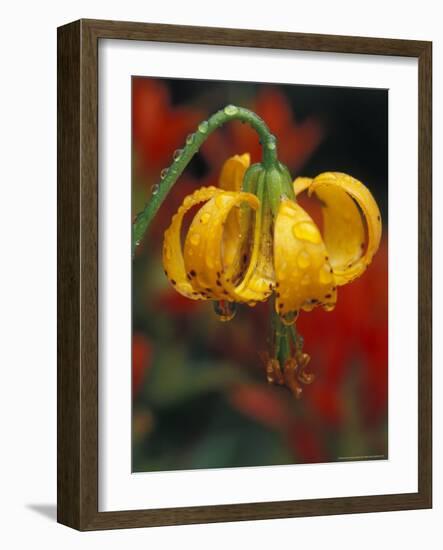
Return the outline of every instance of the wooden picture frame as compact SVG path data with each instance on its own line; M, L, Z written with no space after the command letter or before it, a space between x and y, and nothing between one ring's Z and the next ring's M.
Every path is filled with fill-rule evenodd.
M431 82L432 46L431 42L372 38L321 35L91 20L80 20L58 28L58 522L80 530L90 530L309 516L427 508L432 506L432 400L431 383L432 284L431 155L432 131ZM419 159L418 174L419 252L418 451L418 492L410 493L287 501L109 512L98 512L98 184L98 42L102 39L116 39L212 45L410 57L418 58L419 114Z

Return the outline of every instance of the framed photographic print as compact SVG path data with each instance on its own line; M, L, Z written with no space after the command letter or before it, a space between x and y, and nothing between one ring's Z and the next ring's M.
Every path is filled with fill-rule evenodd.
M428 508L432 506L431 397L431 42L83 20L58 28L58 521L80 530L103 529Z

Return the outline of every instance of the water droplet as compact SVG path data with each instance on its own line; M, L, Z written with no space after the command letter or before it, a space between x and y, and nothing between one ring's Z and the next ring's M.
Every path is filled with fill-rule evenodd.
M206 258L206 264L209 269L213 269L215 264L214 265L214 261L212 257L208 255Z
M207 121L204 121L200 123L198 127L198 131L203 134L206 134L208 130L209 126L209 125Z
M253 307L257 306L256 305L256 302L252 301L250 301L249 303L248 301L248 306Z
M210 219L210 214L206 212L207 213L203 213L200 218L200 222L203 224L207 224Z
M156 195L157 194L159 190L159 186L158 184L154 184L151 188L151 191L152 195Z
M321 236L319 231L315 224L309 221L304 221L298 223L294 225L293 229L293 233L296 238L302 240L315 244L319 244L321 241Z
M188 135L186 139L186 143L187 145L191 145L193 143L194 139L194 137L195 137L193 133L192 133Z
M232 320L235 316L237 309L236 303L224 300L222 301L214 302L214 310L220 321L224 322Z
M165 168L161 170L160 175L160 179L162 180L166 178L164 177L166 177L168 173L168 169L166 168Z
M190 241L192 245L197 246L199 243L201 238L199 233L193 233L190 238Z
M303 250L298 254L297 259L297 264L301 269L305 269L310 266L311 262L311 259L309 253L304 250Z
M176 149L173 154L173 158L174 162L177 162L181 158L183 151L182 149Z
M321 269L319 273L319 282L324 285L331 283L333 278L329 268L325 263Z
M332 311L333 309L334 311L335 305L336 304L325 304L323 307L324 310L328 312Z
M233 116L234 115L238 112L238 108L236 106L232 105L229 105L224 108L224 113L229 116Z
M135 246L138 247L140 245L140 241L139 240L135 242Z
M166 246L164 250L164 253L167 260L170 260L171 258L171 250L169 246Z
M292 326L295 322L298 316L298 311L292 311L290 312L289 312L284 315L280 316L280 318L283 324L287 326Z
M275 150L276 148L276 143L273 141L268 141L267 144L267 148L270 150Z

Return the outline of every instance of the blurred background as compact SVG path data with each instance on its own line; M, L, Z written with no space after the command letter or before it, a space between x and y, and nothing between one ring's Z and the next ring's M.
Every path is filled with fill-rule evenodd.
M301 313L296 327L305 339L305 350L311 357L310 370L317 376L314 384L304 387L302 399L296 401L286 388L268 385L259 352L269 348L269 303L259 304L254 308L241 307L231 323L219 323L210 302L194 302L178 295L165 278L161 261L163 233L185 196L203 185L215 185L223 162L231 155L249 152L254 163L261 157L257 134L246 125L233 121L210 136L170 193L139 248L133 263L133 439L132 443L133 471L153 471L271 465L387 458L388 313L388 94L386 90L132 77L132 118L133 146L132 199L134 217L143 207L159 178L160 171L171 164L173 151L182 146L187 135L195 130L199 122L229 103L250 108L262 117L278 139L279 159L288 166L294 178L299 175L314 177L324 171L344 171L362 181L372 192L382 212L383 234L381 246L368 270L360 279L339 289L337 305L333 312L315 311ZM303 198L300 202L321 226L319 204Z

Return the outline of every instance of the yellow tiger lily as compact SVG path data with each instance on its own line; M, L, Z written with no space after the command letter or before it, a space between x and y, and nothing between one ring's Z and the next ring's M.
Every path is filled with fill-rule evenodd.
M361 182L346 174L335 172L325 172L314 178L297 178L289 191L271 194L272 186L286 169L268 174L257 165L250 166L250 158L248 153L232 157L225 162L220 175L219 187L203 187L186 197L165 233L163 251L163 261L165 273L177 292L193 300L210 300L218 302L222 321L233 317L233 310L230 304L245 303L253 306L257 302L266 300L275 292L275 309L285 324L293 323L300 310L309 311L318 305L331 312L337 302L337 287L347 284L362 274L370 263L379 246L382 227L379 209L371 193ZM323 236L311 217L296 201L296 196L305 191L320 200L323 214ZM183 218L188 211L200 203L204 203L195 215L182 246L181 233Z

